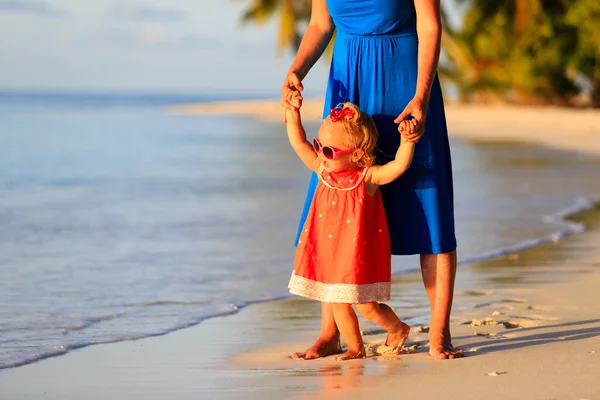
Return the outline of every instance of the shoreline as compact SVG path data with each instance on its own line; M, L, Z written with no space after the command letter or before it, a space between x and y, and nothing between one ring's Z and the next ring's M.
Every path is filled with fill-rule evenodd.
M519 141L535 143L550 147L596 155L600 154L600 110L587 108L564 108L552 106L534 106L528 107L505 105L486 105L446 103L446 118L450 137L459 137L467 140L486 141ZM282 123L282 110L278 100L253 100L179 105L166 108L168 112L175 115L199 116L203 115L220 116L231 115L251 117L274 123ZM320 121L323 109L323 98L309 98L303 102L302 110L305 121Z
M252 305L227 318L217 318L164 336L92 347L0 373L0 392L3 398L24 400L42 398L72 399L112 397L118 399L142 398L151 399L176 398L262 399L274 394L276 398L329 398L333 396L352 398L394 398L397 393L429 399L453 399L458 391L463 399L499 399L540 398L593 398L600 393L600 384L593 371L600 367L600 318L597 313L596 294L600 279L600 208L585 211L574 218L590 226L590 231L553 243L548 243L508 256L466 265L462 268L486 268L467 282L464 274L458 276L454 310L451 322L455 344L467 351L466 359L434 362L427 354L427 326L413 324L408 346L413 348L409 354L368 358L341 363L328 358L311 361L292 361L288 354L310 344L318 328L294 319L285 320L291 308L301 315L303 307L313 303L289 299ZM419 273L394 277L394 292L421 285ZM372 325L364 323L365 342L376 345L384 342L385 336ZM283 318L289 325L281 327L279 320Z
M515 244L495 249L470 257L458 260L457 267L475 263L484 263L507 255L511 257L518 253L550 243L556 243L573 235L585 234L587 230L584 224L573 222L572 218L600 207L600 193L599 195L574 198L572 204L549 215L542 216L541 220L548 224L553 224L561 228L544 236L532 238ZM2 372L31 365L48 359L65 356L75 351L98 346L143 340L151 338L165 336L183 330L189 329L213 319L218 319L238 314L247 308L258 304L288 300L297 296L289 294L273 298L249 301L244 306L236 307L234 311L229 311L203 319L199 322L162 333L149 335L137 338L98 343L80 344L70 348L62 348L53 353L44 354L35 359L23 361L7 367L0 368L0 377ZM391 278L420 271L417 269L393 273Z

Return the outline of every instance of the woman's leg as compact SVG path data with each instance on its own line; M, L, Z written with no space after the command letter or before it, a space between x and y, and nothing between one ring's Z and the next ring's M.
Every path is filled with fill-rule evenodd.
M388 336L385 344L387 346L395 348L399 351L401 350L410 332L410 328L407 324L403 323L390 307L383 303L369 302L370 303L356 304L355 306L359 313L365 318L377 324L388 332Z
M449 253L437 254L423 254L420 256L422 276L426 291L429 299L431 312L431 324L429 333L430 345L430 355L437 360L446 359L459 358L464 356L464 352L455 350L451 342L452 340L450 330L450 315L452 306L456 271L457 256L456 250Z
M292 356L293 359L306 359L306 360L329 356L329 355L341 353L340 336L335 320L331 303L321 303L322 313L322 322L320 335L316 342L308 349L304 352L295 352Z

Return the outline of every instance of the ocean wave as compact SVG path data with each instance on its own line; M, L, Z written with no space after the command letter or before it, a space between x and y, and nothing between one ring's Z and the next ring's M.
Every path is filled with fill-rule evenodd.
M600 202L600 195L576 198L574 203L552 214L543 216L542 221L547 224L558 226L559 229L543 236L522 241L518 243L481 253L475 256L458 260L458 265L463 265L483 261L504 255L523 251L527 249L539 246L546 243L556 242L572 234L577 234L585 232L586 228L584 224L566 219L580 213L594 209Z

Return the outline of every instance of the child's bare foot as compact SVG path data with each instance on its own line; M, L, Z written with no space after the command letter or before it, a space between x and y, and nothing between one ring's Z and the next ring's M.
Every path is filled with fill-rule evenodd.
M410 331L410 326L402 322L401 321L399 328L394 331L389 333L385 343L385 346L393 348L399 355L409 335Z
M292 354L292 359L301 360L310 360L328 356L341 353L342 351L339 341L339 337L332 339L324 339L320 338L309 348L304 352L296 352Z
M364 348L364 346L362 349L358 350L349 350L339 356L335 357L336 362L337 361L343 361L355 359L362 359L366 358L366 352Z

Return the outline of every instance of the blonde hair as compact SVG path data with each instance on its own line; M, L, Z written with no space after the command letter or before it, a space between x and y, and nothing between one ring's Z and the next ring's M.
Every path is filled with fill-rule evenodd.
M352 103L348 102L336 106L336 110L343 113L345 109L350 109L336 119L331 117L331 113L328 117L332 123L338 124L342 126L347 134L345 140L348 146L363 150L363 154L358 157L355 151L351 157L351 161L359 167L368 167L374 165L376 160L375 153L378 137L378 132L375 124L372 118L366 113L361 111L359 107Z

